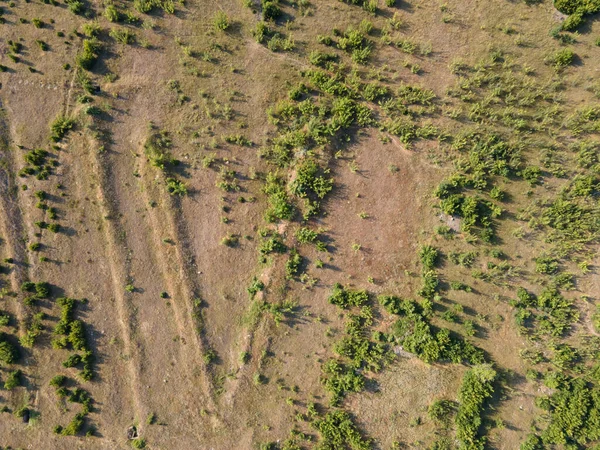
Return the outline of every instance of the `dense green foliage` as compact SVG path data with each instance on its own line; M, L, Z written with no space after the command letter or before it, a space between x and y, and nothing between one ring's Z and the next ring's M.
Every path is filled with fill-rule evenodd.
M327 413L324 418L315 420L313 424L320 434L320 441L317 447L320 450L336 450L345 448L349 448L353 450L367 450L371 448L371 444L369 440L364 439L354 423L351 417L347 412L338 410Z
M481 415L486 402L490 399L494 391L494 381L496 380L497 374L490 364L483 364L474 367L466 372L459 393L459 405L456 417L457 431L457 437L461 443L461 448L470 450L483 449L485 445L485 438L479 437L478 434L482 421Z

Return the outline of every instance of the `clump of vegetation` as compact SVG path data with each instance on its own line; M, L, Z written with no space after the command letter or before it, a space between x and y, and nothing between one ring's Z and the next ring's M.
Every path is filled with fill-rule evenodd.
M79 67L85 70L91 70L98 59L100 50L102 49L102 44L95 37L88 39L84 39L82 44L82 48L80 52L77 56L76 61Z
M170 177L165 180L166 182L167 191L172 195L182 197L188 194L187 186L182 181L172 177Z
M392 296L382 296L378 297L380 304L389 312L401 316L393 326L393 334L405 350L415 354L421 359L427 362L450 361L457 363L467 362L471 364L481 364L485 362L484 352L472 344L453 334L447 329L438 329L430 324L428 319L432 313L432 303L426 300L421 305L413 300L405 300Z
M351 416L346 411L333 411L326 414L322 419L318 419L313 422L313 426L318 430L320 437L320 446L323 448L351 448L354 450L366 450L371 448L371 442L367 439L363 438L359 430L352 420Z
M75 299L67 297L62 297L57 299L56 303L60 306L61 310L60 320L55 327L54 334L58 336L52 340L52 347L59 349L71 349L82 354L75 353L71 355L65 364L65 367L74 367L82 363L83 368L80 374L81 378L86 381L92 379L94 375L93 370L93 363L94 357L88 345L84 323L80 320L75 319L75 311L78 301Z
M74 127L75 123L74 119L61 115L56 118L50 125L51 133L51 139L56 142L60 141L70 130Z
M16 370L9 373L4 383L4 388L7 390L11 390L22 384L22 374L21 370Z
M332 293L329 297L329 302L343 309L346 309L353 306L358 307L368 304L369 296L365 290L352 290L344 288L340 283L336 283L333 288Z
M230 26L230 20L226 13L222 11L218 11L215 15L213 19L213 25L216 31L226 31Z
M437 264L439 256L438 250L433 247L429 245L425 245L421 247L419 252L419 256L424 269L429 270L433 269Z
M20 353L18 349L11 343L6 339L6 335L0 333L0 362L7 364L12 364L16 362L20 357Z
M465 448L482 448L485 444L485 438L478 435L482 422L482 413L486 403L492 395L494 391L494 383L497 377L497 373L489 363L475 366L466 372L459 393L459 405L456 416L457 433L457 437Z
M282 179L275 173L271 172L267 175L263 190L268 196L269 208L265 213L265 219L269 222L273 222L279 220L288 220L292 219L295 211L295 207L291 202L287 192L286 186Z
M558 70L566 67L570 65L574 62L576 56L573 50L569 48L565 48L558 51L551 56L549 60L554 66Z
M178 161L172 157L170 150L172 147L172 141L166 131L161 131L150 135L145 142L144 147L145 154L152 165L162 170L168 170L179 163Z

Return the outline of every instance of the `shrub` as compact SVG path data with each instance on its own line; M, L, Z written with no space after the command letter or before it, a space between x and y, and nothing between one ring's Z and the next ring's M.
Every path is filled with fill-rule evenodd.
M301 266L303 259L296 249L292 249L290 252L290 256L285 266L286 276L287 279L292 279L299 274Z
M448 425L451 419L451 415L455 412L456 406L454 402L449 400L441 399L442 400L437 400L430 405L428 409L428 414L431 419L441 424Z
M302 227L297 230L295 234L296 240L297 238L298 243L303 244L308 243L312 243L316 241L318 237L318 233L306 227Z
M272 36L272 33L269 27L265 22L262 21L257 23L253 31L253 35L255 39L258 43L262 44L266 42L268 38Z
M278 1L268 1L262 0L262 16L264 21L273 21L277 19L281 16L282 12L278 5L277 6Z
M67 116L60 115L51 123L50 127L52 135L51 134L51 139L56 142L59 141L74 127L75 123L74 119L66 117Z
M268 42L267 46L272 52L283 51L290 51L294 49L295 45L293 38L290 36L286 38L282 36L278 33L275 33L272 38Z
M168 169L177 164L177 160L173 158L170 152L170 148L172 147L172 142L169 136L166 132L163 131L159 133L154 133L148 137L144 145L144 151L150 162L153 166L164 170Z
M226 31L230 26L230 22L228 16L222 11L218 11L215 15L213 19L213 25L216 31Z
M239 242L239 238L235 235L231 234L227 236L223 238L222 237L221 244L226 246L229 247L235 247Z
M540 179L541 173L541 171L539 167L535 166L530 166L526 168L521 172L522 177L532 186L538 184Z
M329 411L323 419L318 419L313 422L313 426L318 430L320 437L320 448L329 449L335 449L350 448L354 450L367 450L373 447L369 440L362 437L360 432L357 427L353 422L351 416L344 410Z
M572 49L566 48L556 52L551 58L551 61L556 69L560 69L570 65L574 62L576 56Z
M0 361L7 364L11 364L15 362L19 357L19 353L17 349L12 344L5 340L4 341L4 336L0 335Z
M346 309L352 306L356 306L357 307L365 305L369 300L369 296L366 290L351 290L345 289L340 283L336 283L333 288L332 294L328 297L329 302L343 309Z
M474 367L466 372L459 393L459 405L456 418L457 430L457 437L465 448L483 448L484 441L477 435L482 422L482 413L486 401L490 398L494 391L494 381L496 380L497 374L490 364L483 364Z
M81 363L81 355L77 354L72 354L61 364L66 368L70 368L75 367L79 364Z
M64 436L74 436L79 433L83 426L85 421L85 415L81 413L77 413L70 423L62 429L61 434Z
M39 46L42 51L47 51L49 48L48 44L45 42L41 40L35 40L36 44Z
M555 274L558 270L559 266L558 261L553 258L549 257L538 257L535 261L536 266L535 270L539 273L544 274Z
M434 268L437 264L439 256L438 250L433 247L429 245L425 245L420 248L419 255L421 262L425 269L430 270Z
M7 377L4 384L4 388L7 390L11 390L18 386L20 386L22 382L21 378L22 374L21 370L16 370L11 372L10 372Z
M84 5L81 1L77 0L65 0L65 2L68 6L69 11L73 13L74 14L81 14L85 9Z
M577 13L584 14L591 14L600 11L600 1L596 0L554 0L554 5L556 9L565 14L570 15Z
M171 195L175 196L184 196L188 194L187 186L181 181L174 178L167 178L166 180L167 190Z
M141 438L137 438L131 441L131 443L132 447L135 449L143 449L146 447L146 443L145 439Z
M50 380L49 385L56 388L63 386L67 379L64 375L57 375Z
M0 326L7 326L9 325L11 321L11 317L9 314L0 312Z
M265 288L265 284L257 278L253 276L252 281L248 287L248 294L250 294L250 298L254 298L254 296Z
M117 22L121 19L121 15L114 5L110 5L105 8L104 13L103 13L106 19L110 22Z
M277 220L289 220L293 217L295 210L294 206L291 204L283 181L276 173L270 172L267 176L263 190L268 196L269 208L265 214L265 219L269 222L274 222Z
M136 35L128 29L122 28L111 28L109 35L118 42L126 45L134 43L136 39Z
M82 28L84 35L88 37L88 38L92 38L97 37L100 33L102 29L99 24L95 21L85 23L82 27Z
M583 14L581 12L577 12L568 16L565 21L561 25L561 29L565 31L574 31L581 26L584 22Z

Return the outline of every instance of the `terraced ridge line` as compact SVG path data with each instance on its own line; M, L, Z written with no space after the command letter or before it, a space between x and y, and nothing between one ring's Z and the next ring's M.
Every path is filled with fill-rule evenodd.
M19 203L16 184L12 174L16 173L16 162L10 149L9 131L2 103L0 100L0 156L4 161L4 165L0 165L0 230L5 241L4 245L9 249L8 257L12 257L16 263L12 265L9 277L12 291L18 292L20 284L28 278L27 254L22 238L25 233L22 211ZM17 317L19 332L23 323L24 312L21 302L15 301L15 313Z
M113 291L116 302L124 349L128 355L129 381L130 389L133 403L133 407L137 420L141 421L144 417L139 393L140 379L139 370L135 363L136 359L131 356L137 351L132 344L131 333L131 316L128 312L128 298L130 294L124 294L124 282L127 278L130 264L127 256L122 254L123 246L118 243L118 235L120 226L116 212L118 210L115 204L117 198L113 195L107 195L111 185L109 172L97 152L91 149L100 147L94 140L90 144L90 160L92 168L96 173L98 179L97 192L98 203L104 219L102 228L104 232L106 245L105 257L108 262L112 283Z
M191 242L183 221L177 213L182 211L180 200L172 197L162 191L161 195L165 208L149 208L148 215L150 219L154 244L153 249L163 249L165 246L158 232L161 223L165 225L177 244L172 246L173 253L162 250L156 250L156 260L159 264L170 295L178 331L182 336L186 336L186 342L196 343L192 346L194 351L190 358L185 357L187 362L197 363L201 369L204 381L203 386L209 408L216 412L213 387L207 368L203 361L203 355L210 347L202 330L197 321L202 319L194 317L194 300L200 297L200 287L195 280L197 268L191 249ZM150 178L154 175L152 169L148 167L145 156L142 171L142 181ZM151 199L148 195L148 186L145 182L145 188L143 192L145 203L149 204ZM159 215L162 210L165 221L161 221ZM171 258L164 258L165 254ZM169 261L174 256L174 261Z

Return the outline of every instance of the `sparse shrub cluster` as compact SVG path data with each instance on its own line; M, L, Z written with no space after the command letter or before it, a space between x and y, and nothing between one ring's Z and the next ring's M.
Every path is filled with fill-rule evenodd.
M177 165L178 161L172 157L170 150L172 147L172 141L166 131L161 131L150 135L147 139L144 145L145 154L150 162L153 166L165 171Z
M481 364L485 361L484 352L472 344L453 334L447 329L437 329L430 324L428 318L432 315L431 302L425 301L422 305L412 300L405 300L392 296L381 296L377 299L388 312L401 316L392 327L394 335L405 350L415 354L421 359L427 362L448 361L459 363Z
M36 175L36 178L40 180L46 180L52 171L53 165L48 161L49 157L49 152L43 149L33 149L24 155L26 166L19 171L19 176Z
M354 450L367 450L373 447L370 440L363 438L358 428L354 423L350 415L346 411L336 410L327 413L324 418L314 420L313 425L318 431L320 435L320 443L319 447L325 449L333 449L350 448Z
M260 258L261 263L267 263L267 256L274 253L285 253L287 250L287 246L284 244L282 236L280 234L273 231L266 231L266 230L260 233L262 241L259 248Z
M549 335L556 337L564 336L571 327L578 320L579 315L572 301L563 297L557 289L553 288L547 288L541 292L539 296L535 295L520 287L517 291L517 299L511 301L511 305L517 308L515 319L522 333L529 334Z
M87 381L92 379L94 375L93 370L93 363L94 357L88 345L85 333L85 327L82 321L75 319L75 311L78 300L66 297L57 298L57 303L61 309L60 319L55 328L53 333L58 336L52 340L52 347L59 349L71 349L82 354L76 353L72 354L63 365L66 367L74 367L82 364L81 378Z

